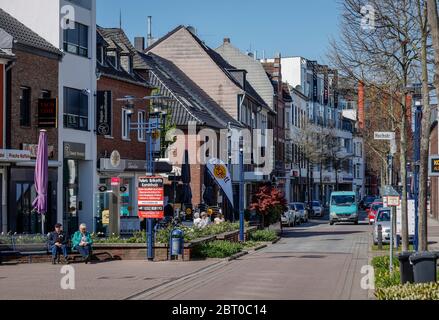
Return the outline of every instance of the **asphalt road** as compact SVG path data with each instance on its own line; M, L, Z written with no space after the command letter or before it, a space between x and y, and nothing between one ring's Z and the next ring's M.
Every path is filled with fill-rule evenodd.
M307 224L294 228L284 228L283 238L276 244L262 250L246 256L232 262L217 265L171 284L160 286L131 297L133 299L177 299L200 300L206 299L225 300L235 299L252 300L264 299L275 300L305 300L309 299L326 300L355 300L368 299L368 291L361 289L360 282L362 277L361 268L368 263L368 250L371 228L367 223L365 214L362 214L362 221L358 226L346 224L330 226L327 219L319 220L314 220Z

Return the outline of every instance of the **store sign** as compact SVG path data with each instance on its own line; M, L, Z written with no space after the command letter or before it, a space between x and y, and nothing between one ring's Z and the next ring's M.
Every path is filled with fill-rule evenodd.
M58 114L57 99L39 99L38 102L38 117L37 124L39 128L57 128L57 116Z
M439 155L434 155L429 157L429 176L431 177L435 177L439 176Z
M138 180L138 215L140 218L153 219L164 219L164 179L161 177L151 177L140 177Z
M30 157L34 159L37 157L38 145L39 144L24 144L26 143L22 144L22 150L31 152L30 153ZM48 148L48 155L49 159L51 159L55 157L55 151L54 145L49 145Z
M119 186L121 182L121 179L118 177L112 177L111 180L111 186Z
M115 168L119 167L121 163L121 157L120 153L116 150L115 150L111 153L110 160L111 165Z
M96 119L97 123L96 125L97 131L97 135L110 135L112 127L112 91L97 91L97 115Z
M81 160L85 160L86 156L86 148L85 144L68 142L64 142L64 158L68 159Z
M31 155L30 151L24 150L16 150L0 149L0 162L14 162L27 161L31 160Z
M329 76L327 70L326 70L324 74L324 89L323 102L326 107L329 103Z

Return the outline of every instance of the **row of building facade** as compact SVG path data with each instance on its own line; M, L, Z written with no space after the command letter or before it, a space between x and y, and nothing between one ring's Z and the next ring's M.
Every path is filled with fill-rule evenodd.
M153 155L155 171L166 179L165 199L182 210L204 204L221 208L228 219L233 220L237 214L201 163L190 162L192 200L188 204L183 195L181 163L172 163L163 135L154 136L155 144L150 144L146 131L139 130L139 124L150 123L153 116L159 118L163 126L180 130L186 138L184 150L192 143L198 148L210 142L212 146L208 153L220 154L226 152L224 159L228 162L237 143L233 139L224 146L204 133L207 128L220 142L223 132L249 130L252 134L262 129L262 155L274 164L271 171L258 174L252 156L245 166L245 205L249 206L253 194L261 183L272 182L284 191L288 202L318 200L326 203L333 190L353 190L361 197L374 191L366 189L364 144L358 124L356 88L344 88L336 70L301 57L282 57L280 53L271 59L259 59L253 54L240 51L227 37L217 49L209 48L199 37L193 27L179 26L157 41L136 36L133 44L121 28L105 28L96 25L96 4L94 0L34 0L0 0L0 64L1 95L0 126L1 224L3 232L36 233L41 231L40 217L32 211L34 170L39 131L47 129L49 140L49 207L46 219L46 229L61 221L70 232L85 222L96 232L130 233L141 228L141 222L137 216L137 178L145 175L147 168L147 154ZM332 133L337 140L339 163L311 163L296 138L308 123ZM234 204L239 203L239 166L230 163L233 183ZM264 133L266 129L273 129L273 149ZM190 130L188 123L195 125L195 131ZM158 106L162 113L152 112ZM108 228L109 220L117 221Z

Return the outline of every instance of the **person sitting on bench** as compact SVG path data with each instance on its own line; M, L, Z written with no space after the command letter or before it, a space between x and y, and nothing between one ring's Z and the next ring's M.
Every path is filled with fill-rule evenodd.
M90 262L91 261L92 253L92 248L93 240L92 240L89 232L87 232L87 228L85 224L81 224L79 228L79 231L76 231L72 239L72 248L80 253L81 255L84 259L86 264Z
M58 223L55 226L55 230L49 234L49 236L48 241L50 250L52 254L52 264L56 264L56 262L60 263L60 254L62 253L64 260L65 263L68 263L67 244L67 237L64 232L62 228L62 224Z

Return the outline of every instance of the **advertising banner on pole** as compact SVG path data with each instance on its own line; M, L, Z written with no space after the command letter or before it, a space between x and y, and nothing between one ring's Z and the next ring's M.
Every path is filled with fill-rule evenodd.
M413 200L409 200L407 201L408 221L409 231L409 235L415 235L415 201ZM397 208L397 234L401 235L402 227L402 216L401 211L402 213L401 207L401 203Z
M149 177L140 177L138 180L138 215L140 218L151 219L164 219L164 179L161 177L157 177L151 176Z
M234 207L233 196L232 180L228 169L224 162L218 159L210 159L207 164L207 168L212 176L224 192L233 207Z

